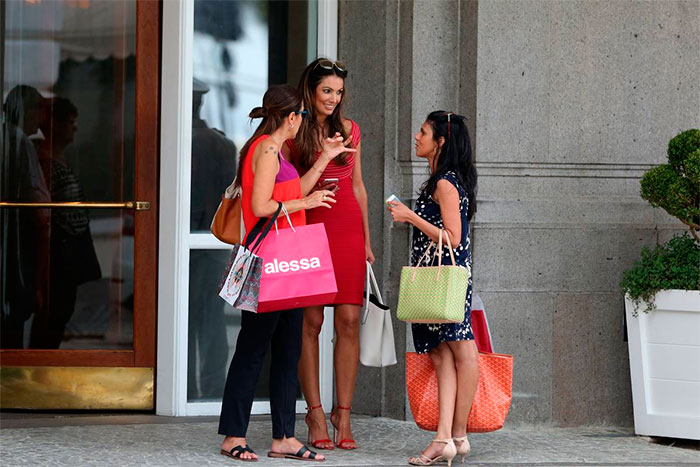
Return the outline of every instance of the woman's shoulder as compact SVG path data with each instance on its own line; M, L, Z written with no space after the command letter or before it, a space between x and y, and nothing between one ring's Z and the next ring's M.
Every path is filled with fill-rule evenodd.
M252 154L260 149L260 148L265 146L265 144L263 144L268 137L269 139L269 135L265 134L263 134L254 139L255 140L250 141L250 143L247 150L247 154Z
M344 130L348 135L353 137L352 145L355 146L360 143L361 137L361 133L359 125L352 119L344 118L343 121Z
M281 149L277 143L270 139L267 138L258 140L254 151L258 154L267 154L271 153L277 155Z
M260 138L261 139L256 140L255 147L251 147L247 153L253 157L245 158L250 160L250 165L254 173L256 168L263 160L265 164L273 162L273 160L279 162L280 146L272 140ZM251 154L250 149L254 149Z
M438 187L441 183L448 183L452 186L457 189L460 194L460 196L464 195L465 191L464 187L460 181L457 175L454 171L447 171L439 177L438 182Z
M439 180L444 180L455 186L460 187L460 183L458 178L455 172L451 170L449 170L442 174L439 178Z

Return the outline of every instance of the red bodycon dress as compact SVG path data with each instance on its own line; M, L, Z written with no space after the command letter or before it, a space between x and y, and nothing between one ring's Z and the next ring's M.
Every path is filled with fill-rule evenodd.
M332 304L351 304L362 305L366 267L365 240L360 207L354 194L352 177L355 160L355 154L349 152L346 165L338 165L331 161L324 171L319 180L334 178L339 179L337 192L335 197L336 202L331 209L320 207L306 211L306 224L323 223L327 233L335 274L338 292ZM360 128L355 122L351 121L352 148L359 145L361 137ZM292 154L292 160L296 159L297 154L294 146L294 142L290 140L288 144ZM320 151L315 157L320 157Z

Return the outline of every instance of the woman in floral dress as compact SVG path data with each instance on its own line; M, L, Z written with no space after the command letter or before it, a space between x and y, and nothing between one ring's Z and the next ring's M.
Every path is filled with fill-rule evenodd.
M457 265L471 269L471 253L469 231L469 223L476 209L476 187L477 175L471 151L471 144L464 117L450 112L436 111L429 114L415 138L416 156L428 160L431 175L423 185L414 211L398 201L388 202L388 208L395 222L406 222L414 225L411 263L416 266L432 241L437 242L442 228L448 234ZM478 379L478 354L471 327L471 308L472 282L470 277L465 300L464 320L460 323L436 324L412 324L415 350L419 353L428 353L437 370L440 412L436 437L420 456L409 459L411 465L431 465L445 459L449 464L458 453L464 459L471 449L466 434L467 421L476 390ZM450 252L442 250L442 263L451 264ZM426 255L425 266L432 259L432 255Z

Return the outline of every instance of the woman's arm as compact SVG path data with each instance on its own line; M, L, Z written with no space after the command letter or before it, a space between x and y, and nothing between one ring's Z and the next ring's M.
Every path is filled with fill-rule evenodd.
M448 234L453 248L457 247L461 241L461 216L459 208L460 200L458 191L448 180L439 180L434 194L433 198L439 205L443 221L444 229ZM395 222L406 222L412 224L426 234L432 240L437 242L440 230L438 227L420 217L416 213L400 202L391 201L387 209L390 211Z
M375 260L371 247L370 234L368 218L368 202L366 190L362 177L361 160L361 143L356 147L357 151L355 157L355 164L353 168L353 191L362 213L362 220L365 242L366 258L372 265Z
M315 188L323 172L332 159L324 151L313 165L304 175L300 177L302 193L306 195Z
M313 169L307 171L307 173L300 177L301 184L302 194L306 195L315 188L319 178L323 171L323 168L319 171ZM284 157L289 161L294 162L292 155L292 150L287 140L283 144L281 150ZM326 163L323 167L325 170Z
M257 217L267 217L275 213L279 203L272 198L276 177L280 167L278 156L279 150L276 144L269 141L263 141L257 146L253 155L252 166L254 177L251 199L253 214ZM301 199L284 201L283 204L290 214L303 209L311 209L322 206L328 208L332 207L330 203L335 203L334 194L327 190L319 190Z

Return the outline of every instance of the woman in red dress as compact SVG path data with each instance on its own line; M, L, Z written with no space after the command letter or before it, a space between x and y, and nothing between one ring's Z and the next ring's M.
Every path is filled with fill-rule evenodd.
M343 62L319 58L308 65L301 77L299 87L309 114L308 124L303 133L286 143L299 173L317 171L320 175L318 187L335 191L337 203L330 209L313 209L307 211L307 223L324 223L328 237L336 278L338 292L333 302L328 304L334 306L334 322L336 337L334 352L335 383L337 404L331 413L330 419L334 429L334 440L330 440L320 399L319 380L319 347L318 338L324 318L322 305L305 309L302 336L302 351L299 367L299 375L303 392L308 406L306 420L309 430L309 442L318 449L333 449L334 445L342 449L355 449L357 445L351 434L350 409L353 396L359 359L359 322L363 296L366 261L374 262L370 241L368 221L367 196L361 173L361 138L359 126L352 120L343 118L344 87L347 70ZM355 148L356 152L347 152L328 162L321 151L324 138L341 135L348 147ZM326 169L319 170L320 166L327 163Z

